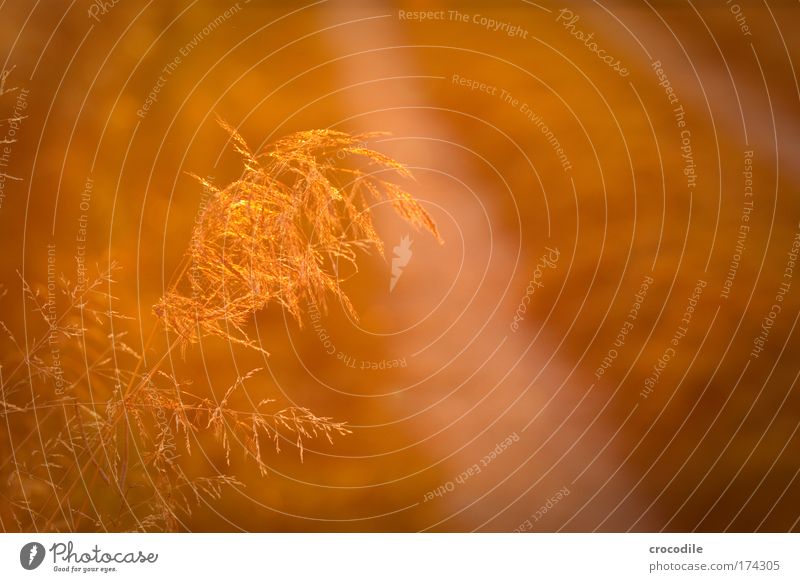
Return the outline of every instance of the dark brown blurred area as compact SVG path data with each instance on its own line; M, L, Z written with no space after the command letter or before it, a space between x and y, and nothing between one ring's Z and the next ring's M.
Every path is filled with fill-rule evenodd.
M414 229L379 205L374 212L387 257L365 254L344 286L361 318L356 323L335 305L319 324L300 327L276 306L259 313L251 327L270 357L211 338L169 358L168 369L199 395L219 400L236 378L257 367L243 403L269 398L348 423L353 434L306 442L303 462L291 441L268 453L266 478L240 452L228 462L211 434L194 433L191 454L181 448L181 464L194 475L232 474L242 483L180 515L180 529L195 531L796 531L800 530L798 338L800 284L793 244L800 233L800 92L797 79L798 41L790 26L800 14L797 2L603 2L594 4L397 2L99 2L5 3L0 8L0 52L12 91L2 97L3 118L23 114L9 149L0 215L3 234L1 318L17 340L2 343L4 371L22 363L17 350L44 334L21 285L46 286L51 243L57 272L74 282L79 245L92 274L114 260L119 266L109 290L128 344L155 360L170 342L152 312L187 250L203 192L189 172L225 185L239 176L242 164L215 118L234 125L255 149L296 130L390 131L373 146L407 165L416 179L405 184L436 219L445 243ZM5 408L1 424L0 518L5 532L29 528L13 519L19 460L44 446L58 422ZM84 355L105 332L64 347L65 369L80 370ZM410 236L412 256L390 290L393 250ZM114 500L114 489L97 479L85 496ZM98 515L88 515L82 529L117 529ZM606 54L626 68L623 76L602 60Z

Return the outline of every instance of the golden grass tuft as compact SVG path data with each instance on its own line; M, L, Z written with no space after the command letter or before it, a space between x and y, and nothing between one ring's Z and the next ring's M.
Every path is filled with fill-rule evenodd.
M383 254L383 244L373 225L369 207L375 202L387 199L400 216L416 226L428 230L441 242L435 223L418 201L396 184L383 178L388 173L409 179L410 173L402 164L366 146L367 141L383 134L375 133L352 135L334 130L311 130L291 134L267 146L261 153L254 154L240 134L221 120L245 166L241 178L222 188L195 176L212 194L194 229L187 259L189 265L180 281L153 308L166 327L177 334L184 345L206 335L218 336L254 347L243 327L252 314L273 302L281 305L301 324L305 305L312 302L324 312L328 295L336 297L354 318L357 314L341 287L343 266L356 268L357 251L376 249Z
M138 325L115 309L113 265L80 289L62 276L56 297L21 280L21 290L33 315L21 342L7 325L0 321L0 419L7 425L0 442L12 454L0 462L0 528L24 531L181 531L195 506L219 501L225 488L244 486L235 475L226 474L234 448L256 464L261 476L268 472L262 450L266 445L279 451L282 443L295 444L302 460L305 440L350 433L345 423L318 416L302 406L276 406L272 399L263 398L243 411L232 402L251 402L251 393L239 395L260 370L250 370L212 400L193 393L188 383L161 369L173 350L210 334L257 349L243 329L248 317L271 302L279 303L300 322L308 301L324 309L328 295L336 296L354 316L354 309L340 287L340 263L355 266L357 250L384 250L368 211L372 201L388 200L403 218L439 237L435 224L418 202L396 185L382 178L384 172L409 177L404 166L364 145L378 134L351 135L329 130L304 131L276 141L259 154L252 154L240 134L223 122L245 164L242 178L221 189L200 180L213 194L193 232L185 269L154 309L164 326L177 335L158 358L147 360L151 339L138 351L126 342L126 331ZM192 453L193 444L210 439L219 447L207 474L188 475L183 459Z

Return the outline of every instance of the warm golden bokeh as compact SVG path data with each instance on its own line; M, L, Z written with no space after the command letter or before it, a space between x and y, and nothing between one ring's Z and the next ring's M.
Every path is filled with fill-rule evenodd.
M789 29L800 13L796 3L601 2L593 4L401 2L82 2L4 3L0 9L3 84L0 173L2 364L0 524L3 530L380 531L755 531L800 530L798 339L800 288L794 267L800 242L798 38ZM290 170L314 192L295 186L268 188L270 144L299 136L340 136ZM319 168L397 185L346 210L328 204L348 181L318 182ZM282 230L268 205L260 215L221 214L241 201L242 183L259 205L283 200L301 222ZM305 258L342 254L342 269L300 273L302 243L325 215L329 229ZM202 294L211 323L196 330L168 317L178 291L188 300L182 315L195 312ZM203 273L226 272L198 283L187 264L204 247ZM123 406L125 386L140 386L137 406ZM336 245L351 218L357 225L343 251ZM234 266L227 263L232 236L242 241ZM429 213L444 243L425 229ZM198 248L198 230L218 229Z

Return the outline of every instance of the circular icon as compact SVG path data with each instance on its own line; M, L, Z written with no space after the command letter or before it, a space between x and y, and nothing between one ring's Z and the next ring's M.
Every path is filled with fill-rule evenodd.
M20 562L23 568L27 570L32 570L41 565L45 557L45 549L43 545L37 542L30 542L23 546L20 552Z

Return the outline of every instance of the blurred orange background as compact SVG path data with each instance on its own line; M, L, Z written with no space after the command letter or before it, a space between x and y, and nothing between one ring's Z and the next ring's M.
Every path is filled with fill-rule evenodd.
M110 292L127 343L139 352L155 329L147 355L155 360L169 342L152 311L185 255L203 192L190 172L224 185L240 176L241 162L215 118L226 119L255 149L296 130L391 131L372 146L409 166L416 180L405 185L435 217L445 241L443 246L378 206L374 216L388 256L365 255L345 286L361 318L356 323L335 305L322 320L328 343L312 325L301 328L276 306L259 313L251 325L269 358L212 338L171 357L167 368L199 394L218 401L239 375L263 367L246 385L246 401L273 398L349 424L352 435L306 441L303 462L290 441L266 455L266 478L239 452L229 462L210 434L194 433L191 453L181 448L180 464L194 475L232 474L241 482L177 515L179 531L797 531L800 514L797 324L800 291L790 254L799 231L797 36L787 27L799 14L796 2L690 4L681 2L606 2L593 4L400 2L83 2L5 3L0 9L0 44L11 91L1 98L5 118L23 112L10 152L0 214L3 241L1 318L22 347L47 332L22 290L22 279L41 289L48 283L48 244L55 245L55 270L74 282L83 229L87 269L118 262ZM4 531L41 528L20 509L20 496L48 498L48 485L27 483L18 470L33 458L47 459L59 419L4 408L0 516ZM97 329L62 347L65 374L74 378L106 339ZM136 520L112 521L89 503L76 527L88 531L147 528ZM408 235L413 255L390 291L392 250ZM114 489L97 479L76 489L86 499L116 499ZM5 374L24 360L10 339L2 345ZM625 65L627 76L607 65L595 49ZM647 280L651 280L634 318L628 317ZM16 406L38 402L29 388Z

